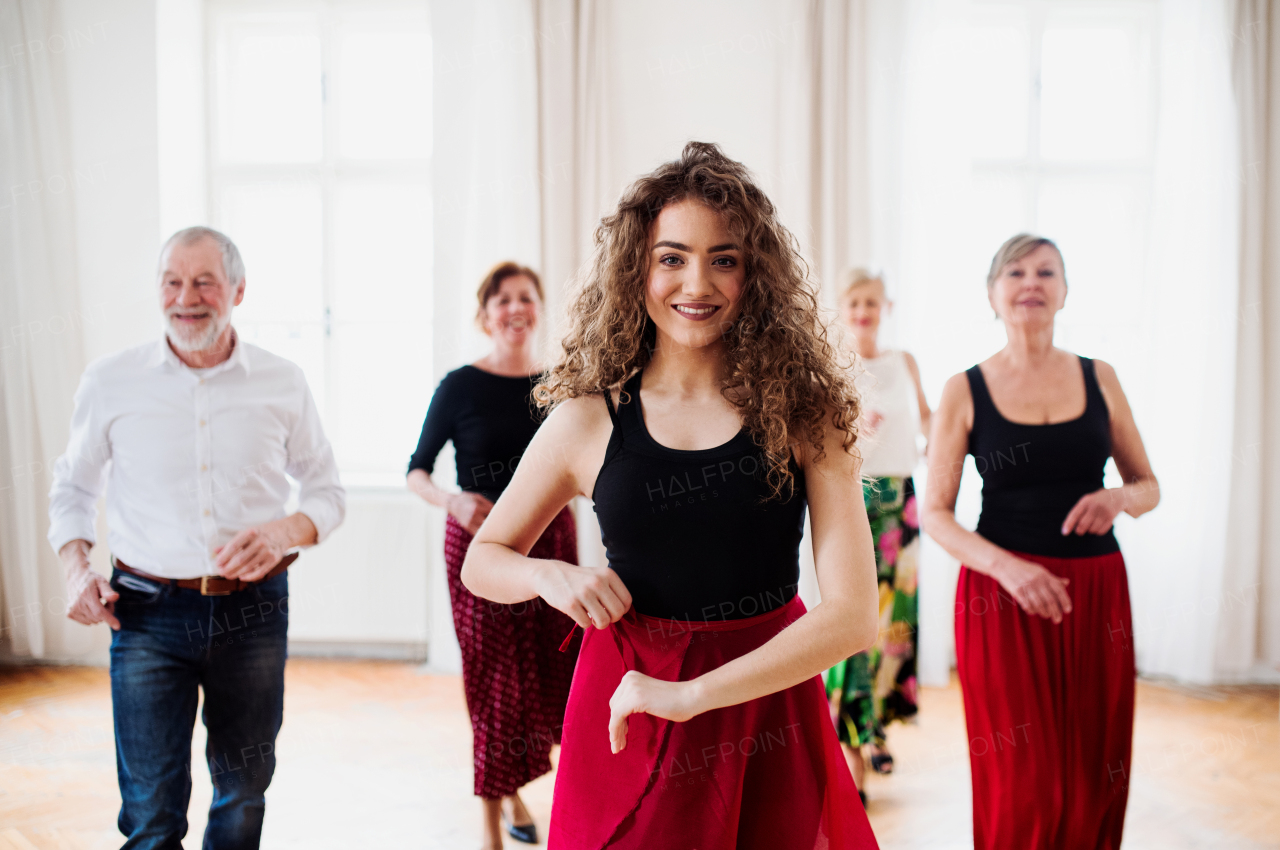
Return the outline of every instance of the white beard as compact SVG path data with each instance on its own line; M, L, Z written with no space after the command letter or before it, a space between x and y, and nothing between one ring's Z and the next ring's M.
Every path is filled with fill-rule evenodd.
M221 334L230 323L232 309L228 310L225 316L214 313L201 324L191 327L185 327L174 323L173 314L184 311L177 307L166 310L167 336L174 348L184 352L198 352L207 350L213 347Z

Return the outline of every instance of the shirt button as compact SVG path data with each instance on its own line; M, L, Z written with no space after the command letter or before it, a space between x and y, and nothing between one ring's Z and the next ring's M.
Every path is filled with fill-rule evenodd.
M203 427L204 426L206 425L206 421L202 418L199 422L199 425Z
M205 379L201 378L200 380L199 378L199 384L203 385L205 383Z
M210 510L205 509L204 514L205 516L209 516L211 514Z
M207 471L208 469L207 465L202 465L201 467L201 471Z

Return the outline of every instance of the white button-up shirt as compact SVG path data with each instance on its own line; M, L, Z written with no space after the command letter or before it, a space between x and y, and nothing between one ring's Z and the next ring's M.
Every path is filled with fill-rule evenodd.
M313 521L321 541L343 521L346 500L332 452L302 370L293 363L237 338L230 359L210 369L191 369L181 362L164 339L98 359L86 369L77 392L67 452L56 461L51 492L49 541L56 551L74 538L95 542L96 501L107 486L108 545L112 553L125 564L162 577L181 579L214 574L213 552L244 529L284 517L290 486L286 473L300 483L299 511Z

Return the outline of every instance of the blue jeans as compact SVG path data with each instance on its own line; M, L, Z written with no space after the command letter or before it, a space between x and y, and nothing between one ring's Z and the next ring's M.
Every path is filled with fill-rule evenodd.
M213 784L213 796L203 843L204 850L248 850L259 846L267 789L275 767L274 745L282 720L288 610L287 572L245 590L224 596L203 596L197 591L154 582L115 570L110 584L120 595L114 609L122 627L112 635L110 666L119 787L123 801L117 825L127 839L121 850L179 850L188 827L186 815L191 793L191 746L199 687L204 689L203 721L208 731L206 757Z

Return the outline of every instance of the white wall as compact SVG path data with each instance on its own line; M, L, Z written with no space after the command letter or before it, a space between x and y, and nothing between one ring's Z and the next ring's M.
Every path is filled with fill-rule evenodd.
M430 532L426 504L405 490L369 491L352 494L347 518L324 544L306 552L290 572L290 644L293 653L366 655L422 659L426 657L431 590L426 569L407 569L405 565L426 565L442 541Z

